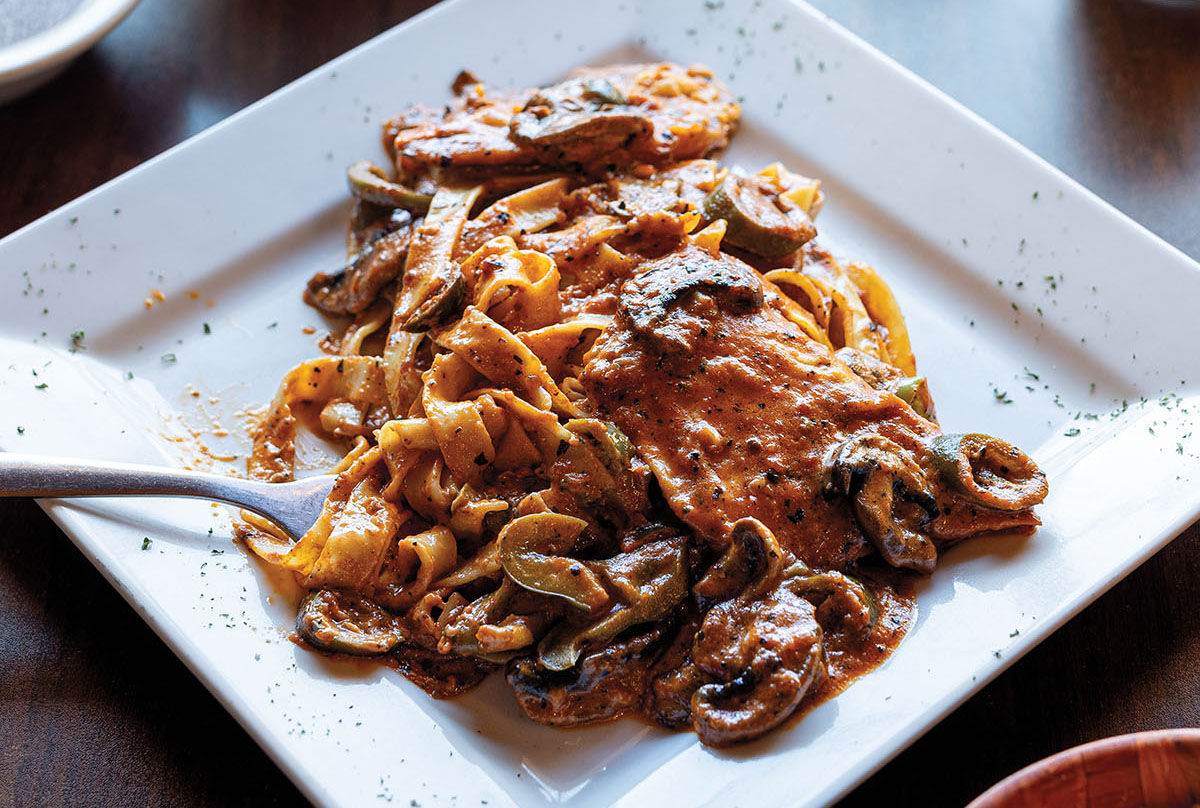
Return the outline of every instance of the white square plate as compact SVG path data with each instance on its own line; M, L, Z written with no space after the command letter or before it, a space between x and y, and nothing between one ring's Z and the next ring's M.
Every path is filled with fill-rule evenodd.
M727 159L754 168L775 159L825 180L828 202L819 223L825 242L880 269L898 293L947 430L991 432L1030 450L1051 476L1051 496L1041 510L1045 525L1032 539L986 538L954 549L920 590L918 624L890 662L793 726L748 746L720 752L632 720L572 732L542 728L521 717L499 676L459 701L435 702L382 665L331 662L287 642L296 596L230 545L229 515L204 503L158 500L46 502L44 508L315 803L356 806L412 799L422 804L825 804L845 792L1185 527L1200 508L1188 418L1200 377L1195 308L1200 290L1198 266L969 113L809 8L783 1L657 0L643 3L453 0L368 43L203 134L0 241L0 444L8 450L155 462L193 461L199 455L243 454L243 411L268 401L286 368L313 355L325 322L299 298L309 273L339 264L348 207L343 167L362 156L380 159L378 124L411 102L445 99L452 76L463 66L496 83L550 82L578 64L657 59L707 63L744 98L744 122Z

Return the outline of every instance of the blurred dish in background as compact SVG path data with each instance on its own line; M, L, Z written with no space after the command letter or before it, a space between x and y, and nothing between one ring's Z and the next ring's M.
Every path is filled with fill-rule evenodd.
M115 27L137 4L138 0L0 0L0 104L9 102L41 86L59 74L75 59Z
M61 22L81 5L82 0L4 0L0 5L0 47L6 47L29 38L56 25Z

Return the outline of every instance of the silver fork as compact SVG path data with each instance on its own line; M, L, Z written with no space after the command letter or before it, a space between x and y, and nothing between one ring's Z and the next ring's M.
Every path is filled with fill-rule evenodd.
M313 526L336 479L335 475L324 475L287 483L270 483L161 467L0 452L0 497L24 497L164 496L211 500L239 506L267 518L297 540Z

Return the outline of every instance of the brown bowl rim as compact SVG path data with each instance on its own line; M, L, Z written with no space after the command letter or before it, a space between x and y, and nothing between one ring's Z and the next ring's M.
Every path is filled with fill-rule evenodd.
M966 808L1003 808L1025 804L1016 802L1024 792L1051 776L1065 762L1077 768L1087 763L1091 769L1099 762L1113 757L1132 746L1144 745L1182 744L1200 749L1200 728L1175 728L1132 733L1100 739L1073 747L1042 759L1021 769L997 783L971 802Z

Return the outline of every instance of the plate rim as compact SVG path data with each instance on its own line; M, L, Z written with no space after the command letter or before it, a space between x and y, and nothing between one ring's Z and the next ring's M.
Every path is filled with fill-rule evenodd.
M169 613L154 614L135 599L135 591L118 580L113 570L123 567L115 557L105 560L81 538L89 531L71 510L56 508L56 500L38 502L78 548L236 720L309 799L319 803L334 804L319 780L308 776L283 743L260 722L255 712L231 685L229 694L195 660L199 653L182 630L171 634ZM1179 518L1152 543L1142 545L1136 560L1122 568L1116 576L1100 581L1055 612L1055 619L1042 622L1006 660L976 682L964 683L935 709L927 709L900 743L855 775L852 782L831 782L824 796L843 794L863 782L1002 672L1176 537L1200 515L1200 495L1187 516ZM1112 205L987 120L826 15L799 0L789 2L848 41L861 55L873 58L969 120L975 129L1011 148L1087 200L1091 207L1136 233L1142 239L1181 258L1200 273L1200 263ZM198 133L1 238L0 247L43 222L61 215L64 210L104 192L110 187L238 121L279 96L318 78L360 51L448 9L471 4L471 0L445 0L380 33Z

